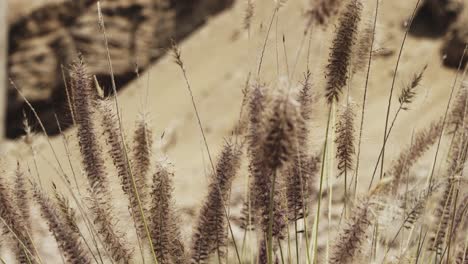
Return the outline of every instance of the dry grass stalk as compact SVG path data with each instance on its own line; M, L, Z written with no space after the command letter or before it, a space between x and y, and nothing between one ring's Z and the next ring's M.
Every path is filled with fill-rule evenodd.
M159 263L164 264L169 263L182 264L187 263L187 258L181 235L179 228L179 221L174 207L173 190L173 182L174 173L164 164L158 164L153 179L153 186L151 196L151 218L152 220L151 225L153 246Z
M34 198L40 207L42 216L46 219L49 229L52 233L57 243L60 250L68 263L75 264L84 264L91 263L91 258L88 252L84 248L81 243L81 239L76 231L69 227L70 225L65 224L64 220L56 209L58 206L36 186L33 188L34 192Z
M337 238L333 247L329 263L338 264L352 263L354 258L356 258L360 252L362 244L365 238L368 229L372 223L372 218L371 205L369 200L365 199L357 205L357 206L353 211L353 215L348 222Z
M115 231L115 224L111 210L109 189L107 175L102 153L97 136L96 127L92 120L96 99L96 92L91 85L91 80L87 73L86 68L82 60L72 64L71 79L71 86L74 97L75 117L78 126L77 131L78 137L78 141L82 158L82 164L91 188L91 199L92 203L91 208L95 217L94 222L98 231L103 237L104 242L107 249L111 254L115 261L121 261L128 262L130 258L131 252L127 247L122 236Z
M220 261L225 254L227 221L223 203L227 201L233 179L240 167L240 162L241 152L238 146L226 142L216 166L216 170L211 177L211 182L208 187L208 195L200 211L198 220L192 240L192 253L191 258L193 263L205 263L213 253L217 254Z
M339 100L339 95L342 91L342 88L346 86L349 75L349 68L351 61L353 49L355 42L359 23L361 18L362 4L360 0L350 0L348 4L345 7L339 19L339 23L335 37L334 37L329 58L328 64L326 67L326 76L327 80L325 89L326 91L326 97L329 104Z

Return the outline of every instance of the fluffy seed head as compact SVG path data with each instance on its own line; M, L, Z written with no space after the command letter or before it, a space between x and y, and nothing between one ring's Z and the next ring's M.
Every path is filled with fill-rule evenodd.
M325 89L326 93L326 98L329 104L339 100L339 95L342 91L342 88L346 86L349 75L349 68L354 44L356 38L358 25L361 17L362 5L361 0L350 0L348 4L346 5L340 18L339 23L335 37L333 40L332 47L330 52L328 64L326 67L326 78L327 80Z

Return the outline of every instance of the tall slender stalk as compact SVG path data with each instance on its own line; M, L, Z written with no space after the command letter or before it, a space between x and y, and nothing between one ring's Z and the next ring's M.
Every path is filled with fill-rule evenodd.
M328 112L327 124L325 134L325 138L323 148L321 169L319 185L319 195L317 203L317 209L314 229L315 231L315 235L313 247L312 258L312 263L317 263L317 259L318 247L317 245L318 241L318 230L320 218L321 204L322 199L323 195L323 184L325 172L326 160L326 154L328 150L328 139L331 122L332 107L330 104Z
M391 106L395 84L399 66L403 51L404 46L406 42L407 37L415 16L419 6L421 0L417 0L416 4L414 8L409 22L407 25L403 39L401 44L397 61L395 67L392 82L388 99L387 109L385 121L385 127L383 135L382 158L380 169L380 179L382 179L383 175L385 157L385 153L387 137L387 133L390 114Z
M366 78L362 102L361 118L360 123L359 132L357 149L356 164L355 172L354 177L354 198L356 201L357 195L358 182L359 172L360 158L362 138L363 129L365 117L366 104L367 100L367 96L369 80L373 54L373 49L374 45L376 28L379 8L379 1L381 0L376 0L375 7L375 13L373 23L373 28L371 41L371 45L369 51L368 63L367 68Z

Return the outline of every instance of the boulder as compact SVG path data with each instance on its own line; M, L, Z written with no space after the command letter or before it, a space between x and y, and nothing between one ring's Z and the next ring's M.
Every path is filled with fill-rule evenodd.
M462 58L465 47L468 43L468 9L466 7L455 23L451 25L449 31L444 40L444 43L441 51L444 58L444 65L451 67L458 68L460 61ZM465 54L461 63L461 69L464 68L468 60L468 54Z
M77 1L55 2L44 5L12 23L9 31L8 76L34 106L50 134L58 132L55 119L56 112L64 126L71 123L67 116L65 85L62 70L81 54L88 67L89 74L96 76L103 87L110 88L110 78L107 59L107 51L98 24L98 16L96 0L75 0ZM171 44L171 40L179 41L199 27L211 16L231 6L234 0L193 0L189 1L167 0L109 0L100 2L104 19L113 66L117 84L120 87L135 77L135 69L144 70L151 63L160 58ZM28 111L24 101L11 84L8 90L7 136L16 137L22 133L22 110Z
M423 5L429 12L432 19L435 23L439 25L444 26L453 21L461 11L463 8L463 4L462 0L426 0Z

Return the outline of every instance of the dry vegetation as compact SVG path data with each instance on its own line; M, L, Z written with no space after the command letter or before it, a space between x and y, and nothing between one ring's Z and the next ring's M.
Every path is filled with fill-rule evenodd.
M76 143L80 153L67 152L67 160L77 159L81 161L81 169L71 167L71 175L57 157L54 166L59 174L62 188L53 183L40 181L39 172L18 162L13 183L5 177L10 166L2 164L0 178L0 226L4 232L0 246L12 250L19 263L205 263L468 263L468 183L464 170L468 149L468 84L456 81L447 85L450 95L446 110L425 128L414 132L411 140L394 161L385 163L385 152L395 124L401 113L410 110L413 102L420 94L419 86L424 79L426 67L416 70L410 82L399 89L395 81L400 61L396 64L388 100L383 142L375 152L376 163L370 184L364 188L363 176L359 168L363 129L366 121L367 80L362 100L355 102L350 98L351 79L360 73L368 78L373 61L376 24L379 10L377 4L371 18L372 24L363 15L364 4L359 0L342 1L316 1L306 13L307 19L304 40L315 32L311 28L324 27L336 21L336 30L330 45L328 64L322 70L327 77L323 88L313 83L308 63L298 87L290 82L267 83L262 78L262 56L247 80L238 121L217 157L211 153L206 140L205 131L180 49L175 43L170 51L182 74L208 157L209 190L199 212L190 241L184 240L173 185L174 169L168 158L152 152L154 140L148 113L142 113L131 136L122 125L122 115L116 91L108 98L102 98L99 86L87 72L85 59L79 57L70 68L70 112L77 129L73 139L62 134L67 151ZM41 222L46 224L58 247L58 255L46 259L38 249L32 226L40 224L30 216L32 210L41 214ZM320 105L327 113L323 145L318 150L311 147L311 123L316 115L314 105ZM240 220L233 216L231 206L232 182L242 174L247 174ZM426 175L416 175L410 171L423 155L430 155L433 162ZM251 19L255 18L255 4L247 0L243 28L250 33ZM268 34L284 3L278 0L274 7ZM110 187L111 181L119 181L122 190L116 198ZM25 121L26 143L31 145L32 137ZM310 42L304 41L304 49L309 63ZM457 78L464 79L466 70L458 68ZM86 178L87 186L80 186L76 178ZM105 39L105 21L98 21ZM400 48L400 56L405 46L406 32ZM336 236L329 235L331 229L340 230ZM394 96L399 90L398 103L393 102ZM123 210L126 214L115 213Z

